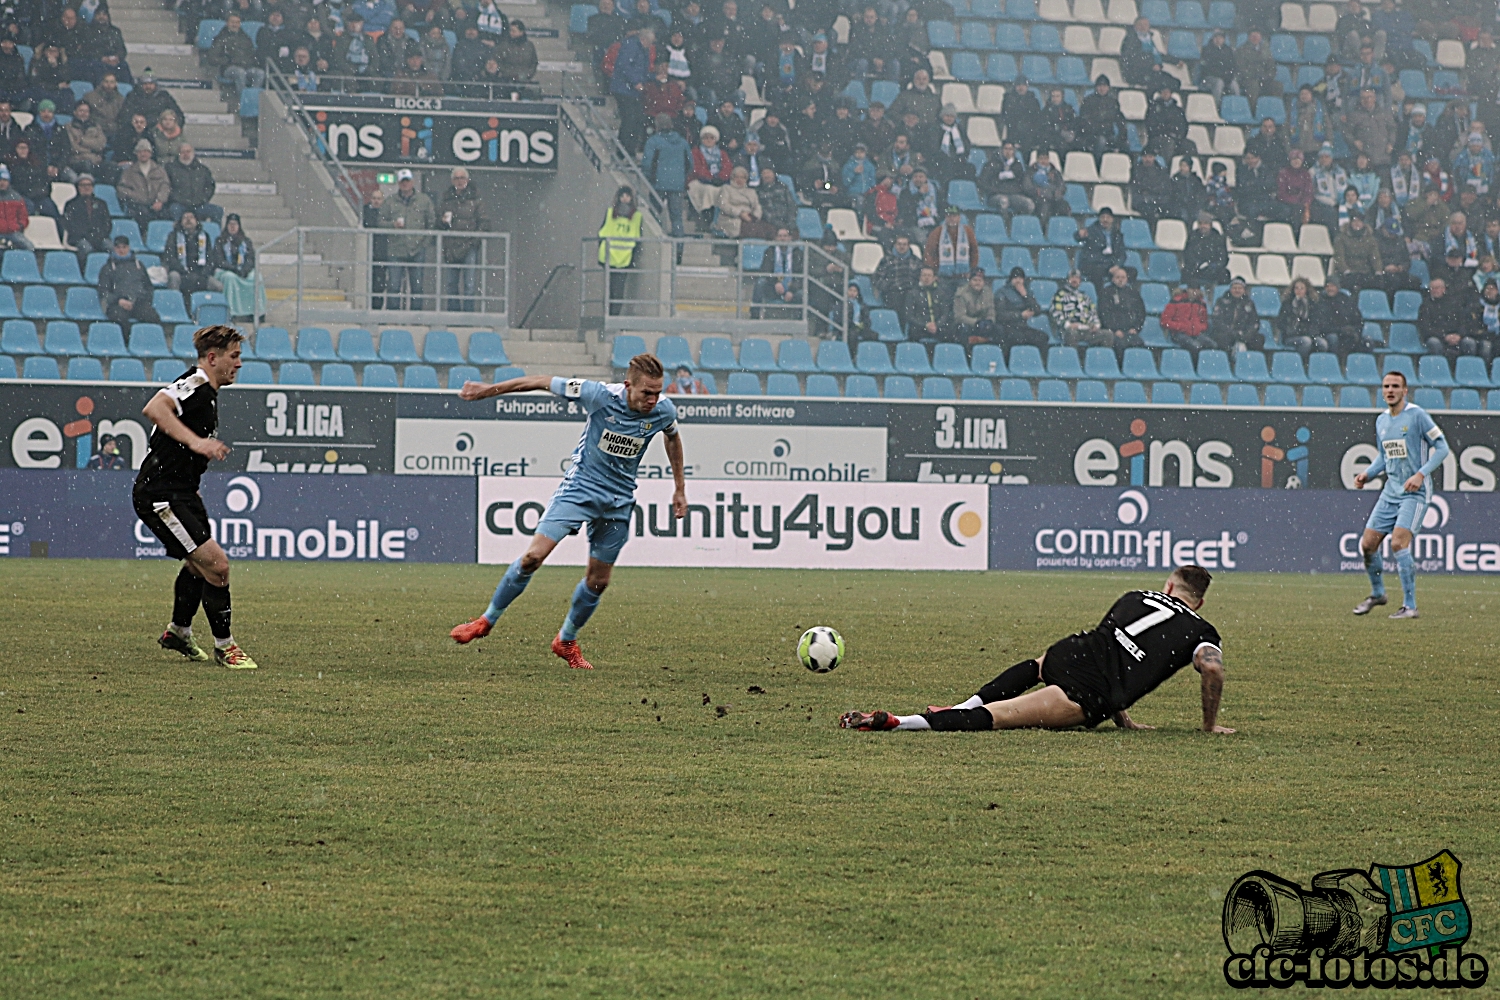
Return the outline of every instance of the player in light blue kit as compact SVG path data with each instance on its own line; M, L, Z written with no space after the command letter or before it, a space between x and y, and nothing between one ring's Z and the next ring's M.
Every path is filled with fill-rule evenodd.
M660 432L674 474L673 517L682 518L687 515L683 454L673 401L662 396L664 370L655 355L643 354L632 358L624 383L608 384L590 380L540 376L522 377L495 384L466 382L460 392L461 399L477 400L508 393L547 389L559 396L579 402L588 416L568 469L542 517L528 550L508 567L483 616L454 628L449 635L462 645L487 635L505 608L523 593L533 574L562 539L587 524L590 549L586 574L574 590L570 610L551 648L574 669L593 669L582 655L575 637L594 611L610 579L613 566L630 533L638 464L652 438Z
M1372 593L1352 610L1355 615L1366 615L1375 607L1387 604L1382 577L1381 544L1389 533L1403 591L1403 604L1391 619L1417 619L1413 538L1420 528L1432 493L1430 477L1451 452L1442 432L1423 409L1407 402L1407 379L1401 372L1390 372L1383 377L1381 390L1388 409L1377 417L1376 430L1378 453L1374 463L1355 477L1356 488L1362 489L1368 481L1384 473L1387 479L1362 536L1361 545L1364 561L1372 586Z

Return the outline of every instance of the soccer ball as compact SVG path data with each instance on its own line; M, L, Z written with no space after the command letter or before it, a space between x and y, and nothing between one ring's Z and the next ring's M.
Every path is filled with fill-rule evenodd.
M815 626L803 633L798 645L798 656L803 666L816 673L826 673L832 671L843 661L845 654L845 646L841 635L834 629L824 626Z

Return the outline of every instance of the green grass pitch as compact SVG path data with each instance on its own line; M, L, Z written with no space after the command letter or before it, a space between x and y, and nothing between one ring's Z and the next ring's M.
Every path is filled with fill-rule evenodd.
M1348 610L1365 593L1363 577L1222 575L1203 612L1225 636L1224 738L1199 734L1197 675L1185 669L1132 712L1159 731L851 734L835 724L846 709L912 710L965 697L1001 669L1096 621L1121 590L1161 584L1160 576L621 570L582 640L595 672L571 672L547 651L579 571L545 568L489 639L458 649L445 632L484 608L499 567L239 564L234 569L235 634L262 666L250 675L190 664L159 649L175 564L5 560L0 591L0 996L24 998L787 997L1222 997L1221 895L1241 872L1262 867L1303 883L1325 868L1414 863L1448 847L1459 857L1476 932L1469 947L1500 960L1500 745L1497 734L1500 580L1422 577L1422 620L1353 619ZM814 623L839 628L851 652L834 674L812 675L794 662L796 637Z

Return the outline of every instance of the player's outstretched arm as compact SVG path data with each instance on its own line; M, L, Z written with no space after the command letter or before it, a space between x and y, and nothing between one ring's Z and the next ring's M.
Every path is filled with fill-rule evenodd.
M200 437L178 417L175 402L165 391L160 391L150 399L142 412L159 428L171 438L183 444L195 453L213 460L221 460L229 454L230 447L220 439Z
M1135 722L1128 714L1127 710L1121 710L1113 715L1112 719L1119 728L1130 730L1154 730L1156 727Z
M1202 710L1203 714L1203 731L1211 733L1224 734L1234 733L1235 729L1219 726L1216 722L1221 700L1224 673L1222 659L1222 652L1216 647L1209 645L1203 645L1194 656L1194 665L1201 675Z
M550 389L552 382L552 376L524 376L490 384L472 381L465 382L459 393L461 400L479 400L503 394Z
M673 433L664 435L664 445L673 473L675 484L673 500L673 513L676 518L687 518L688 508L685 492L685 470L683 450L680 434Z

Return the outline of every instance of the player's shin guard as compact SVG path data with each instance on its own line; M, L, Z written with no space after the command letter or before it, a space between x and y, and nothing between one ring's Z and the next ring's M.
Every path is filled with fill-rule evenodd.
M510 565L497 586L489 606L483 617L493 625L505 608L523 593L533 574L523 572L521 559L519 558Z
M203 579L195 574L184 563L174 583L174 605L171 623L181 629L189 629L202 601L204 584Z
M564 641L573 641L581 629L587 622L596 609L602 595L602 591L597 592L590 588L586 579L579 581L573 594L569 612L559 633L560 638Z
M1013 666L982 687L975 696L981 705L1017 697L1039 683L1040 665L1036 659L1029 659Z
M231 625L231 604L230 589L226 587L216 587L204 581L202 589L202 604L212 632L216 640L228 640L232 638Z
M1415 564L1412 549L1409 547L1396 551L1395 555L1403 593L1403 606L1414 610L1417 606L1415 586Z
M923 713L931 729L937 731L987 731L993 729L993 717L987 708L980 707L968 709L952 709L943 711Z
M1386 595L1383 581L1383 559L1378 548L1373 552L1364 554L1364 563L1371 585L1371 595L1379 597Z

